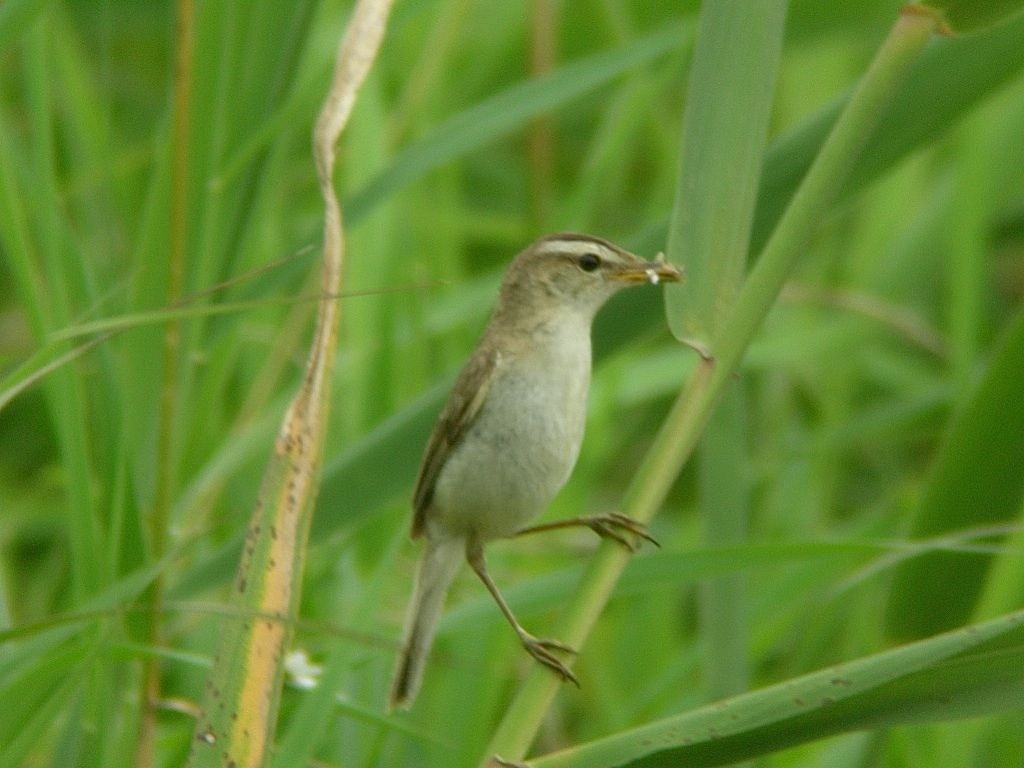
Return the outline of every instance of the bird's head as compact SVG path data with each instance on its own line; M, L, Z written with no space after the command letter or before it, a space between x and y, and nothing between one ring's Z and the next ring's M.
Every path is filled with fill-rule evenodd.
M535 312L541 311L546 307L580 312L589 320L611 296L623 287L645 283L674 282L681 280L681 270L660 260L646 261L602 238L577 233L557 233L540 238L518 255L509 268L503 281L499 303L505 310Z

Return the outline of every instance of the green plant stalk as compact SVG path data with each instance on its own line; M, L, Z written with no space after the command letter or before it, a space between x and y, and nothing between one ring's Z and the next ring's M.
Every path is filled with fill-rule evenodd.
M961 387L969 386L975 371L985 318L986 278L990 266L986 263L985 250L991 224L985 218L991 214L995 191L985 187L992 180L991 165L995 160L985 142L965 142L965 151L958 157L954 186L957 216L949 222L950 251L949 282L947 294L950 351L953 371ZM985 118L984 114L970 122L964 127L969 136L977 120Z
M189 155L189 125L191 118L192 60L194 6L192 0L178 0L172 146L173 150L167 304L175 305L183 293L187 242ZM178 429L179 383L182 332L180 320L171 320L164 329L160 389L157 459L158 474L147 530L150 560L159 560L164 554L177 465L176 449ZM139 736L136 748L136 765L145 768L154 765L157 722L155 704L160 698L161 663L157 656L145 659L141 677ZM155 646L161 645L163 607L165 587L163 576L158 576L144 598L148 611L143 630L143 642Z
M711 357L703 358L674 403L625 496L622 511L645 524L652 519L692 451L719 398L737 370L744 351L806 247L818 223L836 199L889 100L908 73L913 62L940 26L940 16L916 5L905 9L882 45L801 184L752 271L722 327ZM514 699L488 747L482 764L490 764L494 755L506 760L522 760L560 684L547 670L535 667ZM629 553L607 541L599 549L582 578L580 588L556 635L571 645L580 649L629 560Z
M698 456L699 500L705 546L713 548L743 544L747 538L750 493L747 472L746 399L740 382L735 382L725 392L703 433ZM749 683L747 574L733 573L701 581L699 593L699 632L703 648L705 693L707 700L715 700L747 690Z
M712 386L717 389L731 376L757 328L767 313L799 258L804 253L819 222L839 195L847 178L891 97L908 73L911 64L940 26L940 17L917 5L905 9L856 89L751 271L715 347L716 371Z

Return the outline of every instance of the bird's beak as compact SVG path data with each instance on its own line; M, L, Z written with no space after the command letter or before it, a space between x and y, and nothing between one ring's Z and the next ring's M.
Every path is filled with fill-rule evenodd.
M615 280L632 284L647 282L654 284L661 282L680 282L683 274L679 268L664 261L664 255L660 253L654 261L645 261L638 259L634 263L624 264L614 271L611 275Z

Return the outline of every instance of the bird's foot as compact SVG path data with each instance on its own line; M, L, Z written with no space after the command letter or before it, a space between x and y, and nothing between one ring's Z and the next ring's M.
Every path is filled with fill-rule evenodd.
M579 687L578 680L571 670L562 663L551 651L558 651L571 654L576 654L575 649L557 640L537 638L524 632L519 636L524 647L533 658L553 671L564 682L568 681Z
M586 525L603 538L610 538L632 552L638 548L634 539L629 537L627 533L633 537L638 537L660 547L659 543L648 534L646 525L634 519L619 513L604 514L581 518L581 522Z

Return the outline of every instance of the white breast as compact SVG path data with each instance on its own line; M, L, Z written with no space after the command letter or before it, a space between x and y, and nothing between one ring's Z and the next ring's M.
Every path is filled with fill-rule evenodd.
M589 329L585 323L562 323L549 333L539 335L540 343L523 352L502 354L490 390L478 416L440 474L434 494L433 511L451 527L471 531L485 540L511 535L544 510L568 478L577 459L583 435L591 367Z

